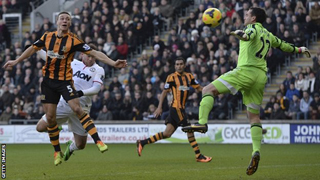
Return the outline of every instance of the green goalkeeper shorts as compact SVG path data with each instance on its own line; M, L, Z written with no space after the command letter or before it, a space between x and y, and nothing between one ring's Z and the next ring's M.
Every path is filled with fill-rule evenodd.
M253 67L239 67L220 76L220 77L211 83L215 86L219 93L232 93L234 96L239 90L243 96L243 103L250 109L254 109L251 112L256 114L259 113L260 107L262 103L264 90L267 79L266 72L260 69Z

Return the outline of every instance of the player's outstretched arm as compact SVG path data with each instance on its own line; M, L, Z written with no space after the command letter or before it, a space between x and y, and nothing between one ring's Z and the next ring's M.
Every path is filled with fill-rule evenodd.
M241 40L246 41L248 41L248 38L246 33L242 30L238 30L230 32L230 34Z
M100 61L104 63L112 66L118 68L122 68L127 67L127 61L125 60L117 60L115 61L111 59L103 53L99 51L93 50L92 50L90 54L91 55L93 56Z
M282 51L292 53L297 53L307 55L305 56L309 58L311 57L310 50L309 52L308 48L301 46L303 47L297 47L292 44L289 43L273 35L271 36L272 46L272 47L280 49Z
M14 66L25 59L29 58L30 56L34 54L37 50L36 50L31 46L25 50L20 57L15 60L10 60L5 63L3 67L3 68L12 67Z

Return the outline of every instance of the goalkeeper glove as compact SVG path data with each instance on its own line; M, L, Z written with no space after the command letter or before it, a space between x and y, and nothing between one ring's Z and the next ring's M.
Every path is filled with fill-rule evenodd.
M230 34L236 37L241 40L245 41L249 40L247 38L247 34L242 30L238 30L230 32Z
M83 91L79 90L78 92L77 90L77 96L80 97L84 95Z
M309 58L311 57L311 55L309 51L306 47L300 47L298 48L298 52L299 54L303 53L304 54Z

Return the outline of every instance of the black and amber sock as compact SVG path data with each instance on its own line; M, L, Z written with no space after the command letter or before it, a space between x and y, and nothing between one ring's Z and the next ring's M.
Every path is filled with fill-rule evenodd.
M56 151L61 151L59 140L59 133L60 131L57 124L52 127L50 127L48 126L47 128L51 144L53 145L55 151L58 152Z
M144 146L144 145L153 143L162 139L164 139L163 136L163 132L160 132L156 134L152 136L151 136L147 139L141 141L141 145Z
M195 153L197 159L201 154L200 153L200 151L199 147L195 139L194 134L190 135L188 133L188 140L193 149Z
M93 122L93 121L90 116L86 113L83 114L83 115L79 117L81 123L83 127L91 136L95 143L98 143L96 142L101 141L96 128Z

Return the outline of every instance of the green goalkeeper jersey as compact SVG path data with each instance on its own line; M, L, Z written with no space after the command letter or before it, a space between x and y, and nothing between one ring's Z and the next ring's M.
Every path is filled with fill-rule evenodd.
M248 41L240 40L240 47L238 61L238 67L255 67L267 72L266 56L271 47L278 48L285 52L298 52L298 48L293 45L286 42L280 39L275 36L261 25L261 23L255 23L253 24L248 24L244 31L247 35Z

